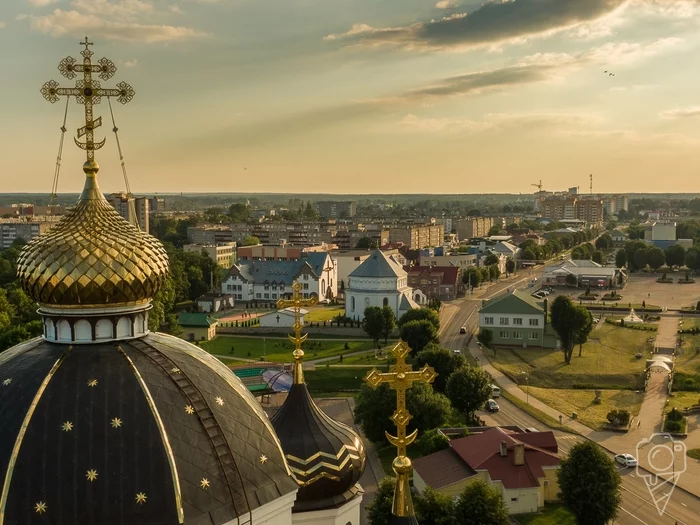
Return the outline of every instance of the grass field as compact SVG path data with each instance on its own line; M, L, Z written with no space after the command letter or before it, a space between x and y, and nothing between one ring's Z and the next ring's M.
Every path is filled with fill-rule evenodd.
M287 338L275 337L266 337L225 336L221 335L212 340L201 344L202 348L213 354L248 359L259 360L264 354L268 362L292 362L293 345ZM347 341L348 349L345 348L346 340L314 340L310 339L303 345L307 360L333 356L357 351L373 349L373 341Z
M514 396L505 390L501 390L501 396L534 418L546 425L552 429L560 430L565 432L577 434L577 433L565 425L560 424L559 421L517 397Z
M314 370L309 370L304 372L305 379L310 392L317 393L329 393L355 391L359 391L368 370L355 368L336 368L318 367Z
M305 322L317 322L330 321L339 315L344 316L345 314L345 308L342 306L321 306L319 307L315 307L309 308L309 313L305 317Z
M546 504L540 513L536 514L518 515L517 518L518 522L522 525L576 525L576 521L573 515L565 508L559 504Z
M666 407L666 411L669 411L674 408L681 410L687 407L697 404L700 400L700 393L694 392L674 392L673 397L670 397L668 403Z
M638 415L645 394L627 390L602 390L601 397L602 403L598 405L593 403L595 396L595 390L530 388L530 395L535 397L551 407L569 416L574 412L578 413L576 418L583 424L593 429L598 429L607 423L606 416L608 412L614 409L626 409L634 416Z
M523 349L498 349L495 356L489 355L491 364L516 381L522 382L523 372L529 376L530 385L551 388L571 388L575 385L584 386L588 388L640 388L643 384L644 359L635 359L635 353L647 355L653 346L646 341L650 336L649 332L635 331L604 324L591 333L588 343L584 344L582 357L578 357L578 347L576 347L570 365L565 365L563 351L531 348Z

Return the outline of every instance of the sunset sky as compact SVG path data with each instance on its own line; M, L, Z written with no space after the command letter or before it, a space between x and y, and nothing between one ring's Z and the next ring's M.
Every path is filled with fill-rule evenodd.
M532 184L541 179L546 190L558 190L577 185L587 188L590 172L598 192L700 192L700 0L178 0L11 0L0 2L0 89L1 119L0 192L50 192L65 102L49 104L38 91L50 78L69 88L75 85L55 69L63 56L81 57L78 42L87 34L94 43L95 60L104 56L116 63L118 71L103 87L126 81L137 91L134 100L126 106L113 102L133 192L218 192L423 193L533 192ZM84 154L72 142L83 108L70 101L59 192L75 191L82 187ZM116 191L124 188L106 99L96 108L104 123L96 138L108 137L106 146L97 153L102 190Z

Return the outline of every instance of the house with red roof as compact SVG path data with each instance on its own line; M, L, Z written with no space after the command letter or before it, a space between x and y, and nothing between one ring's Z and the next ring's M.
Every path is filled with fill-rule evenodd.
M462 268L455 266L423 266L416 265L412 266L405 266L404 269L408 275L408 284L414 291L419 290L423 295L429 299L436 298L443 300L452 300L465 294L464 285L462 282Z
M518 432L498 427L494 427L483 432L450 441L448 448L413 461L414 471L414 486L421 492L428 486L439 492L457 497L467 485L477 479L481 479L501 491L505 503L511 514L532 513L544 506L545 501L556 501L559 490L557 472L560 462L557 443L553 432Z

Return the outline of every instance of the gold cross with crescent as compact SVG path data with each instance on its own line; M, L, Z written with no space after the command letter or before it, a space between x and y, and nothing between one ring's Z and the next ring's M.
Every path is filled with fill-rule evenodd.
M405 360L410 351L409 346L403 341L399 341L391 350L397 362L390 367L388 373L381 373L376 369L370 370L364 380L374 389L384 383L396 391L396 403L397 407L391 418L397 428L397 437L385 432L388 441L397 448L397 455L392 465L397 476L392 513L397 517L414 516L410 494L409 475L412 469L412 464L406 453L407 446L411 444L416 438L418 433L417 429L407 436L406 431L411 416L406 407L406 391L416 382L432 383L437 375L432 367L425 365L422 369L415 371Z
M57 81L51 80L45 83L41 88L41 92L45 99L52 103L58 102L60 96L74 96L77 102L84 105L85 125L77 130L78 139L85 136L85 142L80 142L76 137L74 140L77 146L86 151L88 161L94 160L94 151L104 147L105 139L95 143L94 136L94 129L102 125L101 117L93 119L93 106L100 103L102 97L116 97L120 103L125 104L132 100L135 93L132 87L125 82L118 83L115 89L102 88L99 80L93 79L92 75L97 74L101 80L107 80L115 74L117 69L112 61L102 57L95 65L91 60L93 53L88 47L94 44L86 36L84 41L78 42L86 48L80 52L83 57L82 64L77 63L76 59L70 56L63 59L58 66L59 71L65 78L74 79L78 73L82 73L82 79L76 80L75 87L69 88L60 87Z
M316 299L312 298L308 299L303 299L301 293L302 285L296 281L292 284L293 294L291 300L281 299L276 303L277 307L281 309L290 307L294 308L295 321L293 326L294 332L294 336L288 335L289 340L296 346L293 355L295 360L293 376L294 384L304 384L302 364L304 353L301 346L308 336L308 334L301 335L303 327L301 309L302 306L312 306L316 304Z

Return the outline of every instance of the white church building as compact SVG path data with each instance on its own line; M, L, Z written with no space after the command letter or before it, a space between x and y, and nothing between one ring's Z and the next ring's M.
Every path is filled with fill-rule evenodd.
M360 320L364 318L364 309L370 306L382 307L388 305L395 313L397 319L407 311L419 307L412 297L412 289L407 285L408 278L407 273L393 256L389 256L377 249L353 271L348 276L348 285L345 291L345 315L350 318Z

